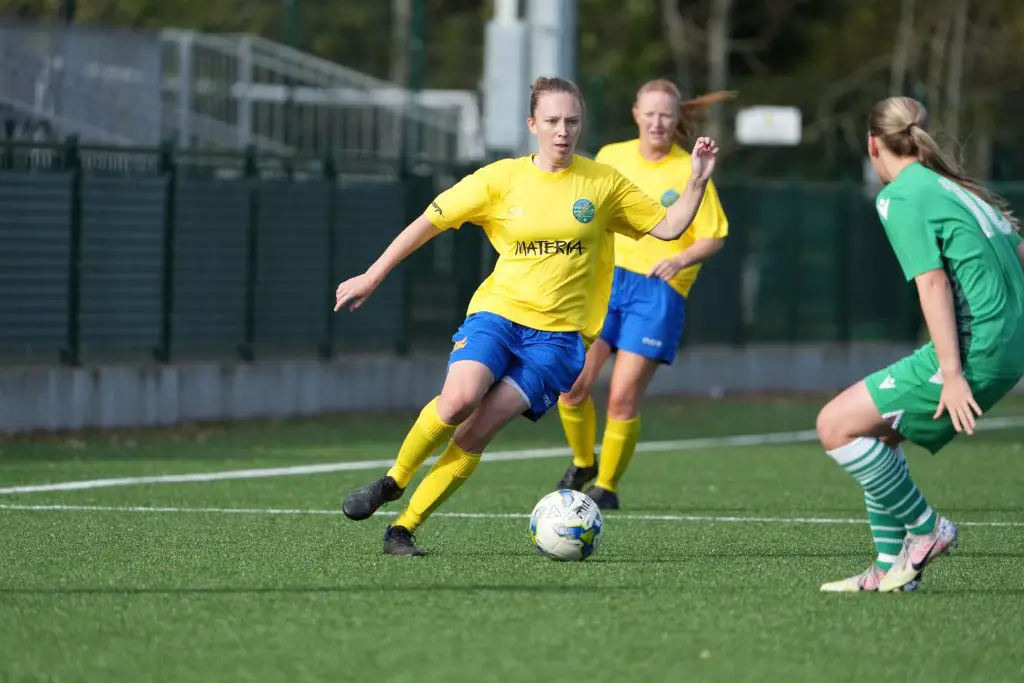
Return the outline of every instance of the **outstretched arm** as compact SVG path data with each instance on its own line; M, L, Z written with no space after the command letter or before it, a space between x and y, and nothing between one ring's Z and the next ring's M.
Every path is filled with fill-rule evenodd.
M426 216L421 215L402 231L391 243L378 259L362 274L345 281L339 285L336 291L336 312L348 303L350 311L359 308L391 271L398 264L441 232Z
M692 223L701 205L707 185L714 170L718 149L714 141L709 138L703 137L697 140L692 153L692 174L681 197L668 209L666 217L649 234L661 240L668 241L678 239Z
M706 182L695 181L692 177L679 200L668 209L666 216L649 234L663 241L671 241L679 238L693 222L702 201L706 187Z

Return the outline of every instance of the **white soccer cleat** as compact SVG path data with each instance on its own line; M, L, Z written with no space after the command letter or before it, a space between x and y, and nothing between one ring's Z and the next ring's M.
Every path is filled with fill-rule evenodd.
M898 590L912 581L921 573L926 565L938 557L947 553L958 545L958 531L956 525L948 519L940 516L932 532L926 535L907 534L900 553L881 582L878 589L882 592L890 592Z
M879 586L887 572L873 562L870 567L860 574L837 581L823 584L820 589L823 592L837 593L858 592L874 592L879 590ZM909 592L917 590L920 584L920 580L916 578L904 586L901 590Z

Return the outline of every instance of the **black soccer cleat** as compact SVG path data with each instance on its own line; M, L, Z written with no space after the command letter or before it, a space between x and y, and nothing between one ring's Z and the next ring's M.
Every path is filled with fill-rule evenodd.
M400 526L389 526L386 531L384 536L383 549L384 554L399 556L424 556L426 552L415 546L413 535L407 528Z
M347 495L343 503L343 512L349 518L356 521L364 520L372 516L381 506L398 499L403 495L404 489L400 488L395 480L389 476L384 476L363 487L354 490Z
M596 477L598 472L598 467L596 461L594 465L586 467L578 467L572 464L567 468L561 479L556 486L556 490L561 489L569 489L578 491L582 491L584 486Z
M617 493L595 486L589 489L586 493L597 505L600 510L615 510L619 509L619 499Z

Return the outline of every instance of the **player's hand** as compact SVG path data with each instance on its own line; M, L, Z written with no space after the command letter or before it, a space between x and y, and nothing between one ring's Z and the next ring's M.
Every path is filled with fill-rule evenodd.
M937 409L933 419L938 419L944 412L948 412L954 428L958 432L965 432L969 435L973 435L976 424L975 412L978 416L982 415L982 411L976 402L968 382L962 374L951 378L944 377L942 389Z
M648 277L656 277L666 282L670 282L682 268L682 265L673 258L662 260L653 267L648 274Z
M706 182L711 178L716 164L717 156L719 150L714 140L707 137L699 137L694 146L691 158L692 174L692 179L696 182Z
M360 307L376 288L378 283L365 273L341 283L336 290L336 304L333 311L338 311L347 304L350 311L354 311Z

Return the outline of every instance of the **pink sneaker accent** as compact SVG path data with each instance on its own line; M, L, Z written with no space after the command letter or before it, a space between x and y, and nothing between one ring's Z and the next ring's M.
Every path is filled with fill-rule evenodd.
M958 541L958 530L955 524L940 515L932 532L926 535L907 534L901 552L879 586L879 591L886 592L900 589L916 578L930 562L956 548Z
M881 568L877 564L873 563L860 574L837 581L822 585L820 591L825 592L874 592L879 590L879 587L887 572ZM919 587L920 581L916 579L902 587L903 591L914 591Z

